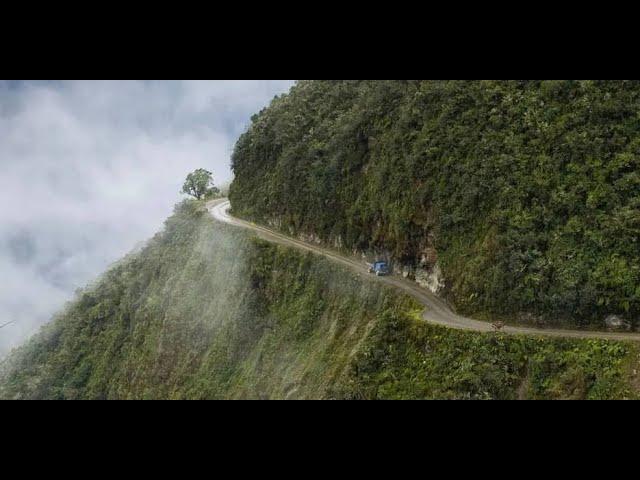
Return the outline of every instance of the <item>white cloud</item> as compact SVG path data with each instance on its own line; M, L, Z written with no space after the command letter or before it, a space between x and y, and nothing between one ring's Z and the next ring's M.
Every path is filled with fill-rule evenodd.
M180 197L178 193L187 172L203 166L212 171L217 182L230 181L229 157L236 138L246 126L251 115L266 105L274 95L284 92L292 85L292 81L254 81L108 82L79 81L55 83L0 84L0 283L0 325L10 320L18 322L0 330L0 355L48 319L78 287L83 286L113 262L158 230Z

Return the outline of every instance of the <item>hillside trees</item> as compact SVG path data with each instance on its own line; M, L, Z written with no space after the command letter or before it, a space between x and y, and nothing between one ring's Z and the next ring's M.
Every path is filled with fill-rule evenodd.
M253 118L252 124L237 142L232 159L235 178L229 193L235 213L260 221L277 220L285 230L314 234L330 243L339 239L346 249L385 250L398 262L415 266L428 246L435 248L447 283L445 293L464 312L512 315L517 312L529 312L550 320L561 318L583 324L600 323L607 314L623 314L634 322L640 320L640 213L640 83L636 81L302 81Z

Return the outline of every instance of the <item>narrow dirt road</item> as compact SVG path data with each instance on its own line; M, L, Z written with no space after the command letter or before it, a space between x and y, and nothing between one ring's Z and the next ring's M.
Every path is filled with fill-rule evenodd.
M357 272L368 276L373 279L395 287L412 296L426 307L422 315L424 320L431 323L452 328L484 332L494 331L494 327L490 323L461 316L454 313L444 300L410 280L395 276L378 277L369 274L367 265L356 260L317 245L301 241L259 225L233 217L228 212L231 203L227 200L210 202L207 206L213 217L218 221L254 231L259 237L268 241L291 247L316 253L346 266ZM550 328L540 329L531 327L505 326L500 331L511 334L522 334L544 336L575 338L592 338L618 340L640 341L640 333L606 332L554 329Z

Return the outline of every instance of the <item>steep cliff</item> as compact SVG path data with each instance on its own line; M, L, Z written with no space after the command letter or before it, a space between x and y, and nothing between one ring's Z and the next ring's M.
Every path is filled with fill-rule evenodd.
M633 371L637 366L638 349L632 344L602 341L552 340L455 331L426 324L420 320L418 307L412 300L322 258L260 241L237 229L214 222L198 202L181 203L162 231L141 251L126 257L83 291L43 331L4 361L0 369L0 398L106 399L211 398L621 398L637 396Z
M550 323L568 323L603 327L612 314L637 327L640 314L640 81L398 81L300 81L288 94L275 99L269 107L253 117L249 130L238 140L233 157L234 181L229 195L236 215L275 225L285 231L371 254L385 255L394 260L397 269L440 291L463 313Z

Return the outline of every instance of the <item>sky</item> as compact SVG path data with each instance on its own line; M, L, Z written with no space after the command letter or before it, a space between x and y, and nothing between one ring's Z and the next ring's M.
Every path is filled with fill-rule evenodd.
M112 81L28 82L0 81L0 326L13 322L0 329L0 357L29 337L72 297L76 289L87 285L109 266L159 230L181 196L179 192L185 177L192 170L202 167L212 171L216 185L231 181L230 157L236 138L247 128L251 115L268 105L274 96L288 91L294 82L287 80L223 81Z

